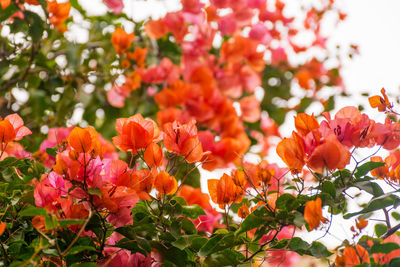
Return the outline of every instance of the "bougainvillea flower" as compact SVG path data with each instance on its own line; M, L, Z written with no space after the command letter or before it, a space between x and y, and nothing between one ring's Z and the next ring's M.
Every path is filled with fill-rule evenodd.
M161 147L155 143L152 143L146 147L144 154L144 159L147 165L151 167L158 167L162 165L163 159L163 152Z
M388 173L389 173L389 169L387 165L385 164L384 166L376 168L376 169L371 170L371 175L378 178L382 179L386 177L387 177ZM369 159L373 162L386 162L381 158L383 157L378 156L374 156Z
M157 175L155 169L149 170L150 169L146 169L142 170L136 170L136 171L132 173L132 176L129 181L126 182L126 185L133 188L137 193L140 198L140 199L151 200L150 196L148 195L152 189L154 185L155 176Z
M317 147L316 148L308 159L307 164L310 168L319 173L323 173L325 166L329 170L344 169L346 165L350 162L351 153L339 142L336 136L332 134L325 138L325 142Z
M244 121L252 123L256 122L261 118L261 114L260 103L256 98L255 96L247 96L249 97L245 97L240 100L240 104L241 112L242 112L241 116Z
M293 132L293 138L285 138L277 145L276 152L289 168L293 174L301 172L305 163L304 141L301 138L297 133Z
M359 221L356 221L356 227L360 230L364 229L368 224L368 221L364 219L360 219Z
M362 263L370 262L369 255L366 249L363 247L357 244L356 249L352 247L345 247L343 251L342 256L337 256L335 262L338 267L349 267L358 265Z
M164 195L169 195L174 194L177 190L177 182L174 176L171 176L168 172L164 171L161 171L155 178L154 182L154 186L159 193Z
M395 249L397 250L393 250L389 253L374 253L373 256L376 263L383 265L389 265L390 262L393 258L400 257L400 249ZM400 245L400 237L395 233L385 239L384 239L382 243L393 243L399 245ZM372 242L371 242L372 244L374 243Z
M225 174L219 179L210 179L206 182L208 182L208 187L209 193L213 202L220 205L220 207L225 207L225 205L230 204L234 202L240 202L243 195L243 190L238 186L236 186L232 179L229 175Z
M71 132L67 139L68 140L68 144L78 153L88 153L93 150L94 146L94 141L93 143L92 137L88 129L85 128L75 127Z
M237 213L240 218L244 219L248 216L250 212L248 207L246 205L242 205L239 209Z
M124 54L125 52L131 45L134 40L135 37L133 33L129 34L123 29L121 28L117 28L112 35L111 40L112 44L116 50L117 53L120 54Z
M47 1L47 10L50 14L50 18L49 19L51 24L52 24L62 33L66 31L66 27L62 24L68 19L71 7L71 4L68 2L58 3L57 0L53 0L55 1Z
M129 52L127 53L127 57L128 59L136 61L137 65L141 68L145 67L146 60L146 56L148 51L148 48L142 48L138 46L138 47L135 48L134 52Z
M184 184L179 190L177 195L183 197L189 205L193 205L196 204L200 206L204 209L212 209L210 202L209 203L210 198L208 194L202 193L200 188L195 188L191 186Z
M165 35L169 32L169 30L167 26L163 21L162 19L157 19L159 20L152 20L148 21L145 25L145 30L146 34L149 38L158 39L162 38Z
M130 151L136 155L138 149L145 149L150 143L160 141L160 131L154 121L150 119L144 119L141 114L137 114L129 118L121 118L117 119L116 124L116 129L119 135L113 138L113 144L122 151Z
M203 150L202 145L198 137L196 124L194 120L193 120L186 124L182 124L178 122L170 123L165 124L163 129L164 133L164 144L167 150L171 152L174 152L183 156L187 162L191 163L200 161L203 156Z
M304 218L307 223L308 223L310 230L317 228L320 224L321 222L325 224L328 220L322 216L321 198L317 198L316 200L312 200L307 202L305 206L304 214Z
M106 5L108 8L112 9L114 14L118 14L121 13L124 7L123 1L121 0L103 0L103 1Z
M319 128L319 124L314 115L309 115L305 113L299 113L295 118L295 126L297 130L301 135L305 136L310 132L314 130Z
M188 84L180 80L176 80L178 81L173 82L169 87L165 88L160 92L155 95L154 98L157 103L160 107L165 108L171 107L183 104L191 88L192 87Z
M384 88L382 88L381 91L382 96L375 95L368 98L370 105L373 108L378 108L379 111L382 112L386 110L386 109L390 109L389 110L393 108L393 104L390 103Z
M27 3L31 5L39 5L39 2L36 0L25 0L25 3Z
M21 117L17 114L12 114L5 117L3 121L1 117L0 118L0 143L7 143L15 140L16 141L21 140L24 136L29 135L32 133L28 128L24 126L24 123Z
M5 232L6 227L6 223L4 222L0 222L0 236L4 234L3 233Z

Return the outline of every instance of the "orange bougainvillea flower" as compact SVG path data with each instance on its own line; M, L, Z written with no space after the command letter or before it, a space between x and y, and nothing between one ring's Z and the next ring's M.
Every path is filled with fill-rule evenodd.
M278 144L276 149L277 153L280 157L286 164L289 168L293 174L300 173L302 170L305 163L305 159L304 142L303 140L297 133L293 132L293 138L285 138Z
M324 143L316 147L312 154L307 162L307 165L316 172L323 173L325 166L329 170L339 169L343 169L350 161L351 153L340 143L335 135L331 134L326 138Z
M364 229L368 224L368 221L364 219L360 219L358 222L356 219L356 227L360 230Z
M4 9L8 7L10 5L11 1L12 0L0 0L0 5L2 9Z
M25 0L25 3L27 3L31 5L39 5L39 2L36 0Z
M190 91L191 87L190 85L180 80L178 80L173 83L167 88L165 88L160 92L155 95L154 98L158 105L163 108L173 107L179 105L180 105L184 102L187 97L189 91Z
M50 14L50 18L49 19L51 24L52 24L62 33L66 31L66 27L62 24L68 19L71 7L71 4L68 2L59 3L55 0L56 1L47 1L47 10Z
M141 114L137 114L129 118L123 118L117 119L116 124L116 129L119 135L113 138L113 144L122 151L130 151L136 155L138 149L144 149L153 142L157 142L161 140L160 131L154 121L150 119L144 119Z
M138 195L140 199L148 200L152 200L151 199L149 195L150 191L153 189L155 177L156 175L156 171L155 169L149 170L150 169L146 169L142 170L136 170L132 175L132 176L129 181L125 181L122 185L126 186L131 187L135 190Z
M196 204L200 206L204 209L211 209L210 201L209 203L210 198L208 194L202 193L201 188L195 188L191 186L184 184L184 186L183 184L178 192L178 196L180 196L184 198L188 204L188 205L192 205Z
M371 175L378 178L382 179L388 176L389 172L389 169L386 163L384 166L376 168L376 169L371 170ZM369 159L373 162L386 162L381 158L383 157L378 156L374 156Z
M140 68L144 68L146 64L146 57L148 50L148 48L142 48L138 46L139 47L136 47L134 52L128 52L127 55L128 59L136 61L137 64Z
M78 153L88 153L92 151L94 146L94 141L93 143L92 137L88 129L85 128L75 127L71 132L67 139L69 145Z
M152 144L148 145L144 153L144 159L147 165L151 167L158 167L162 165L163 159L163 152L161 147L155 143L150 143Z
M4 222L0 222L0 236L4 234L3 233L5 232L6 227L6 223Z
M307 202L305 206L304 215L305 220L308 224L311 231L312 230L316 228L320 225L320 222L325 223L329 220L325 219L322 215L321 198L317 198L316 200L312 200Z
M24 123L21 117L17 114L10 114L4 118L4 121L0 116L0 144L3 143L7 143L15 140L16 141L21 140L24 136L29 135L32 133L28 128L24 126Z
M244 191L238 186L236 186L232 179L229 175L225 174L219 179L208 179L208 187L209 193L213 202L220 205L221 208L225 207L225 205L230 204L234 202L240 202L242 198Z
M370 262L369 255L365 248L357 244L355 249L352 247L346 247L344 248L342 256L337 256L335 262L338 267L349 267L358 265L362 263Z
M256 172L255 179L257 180L257 184L270 185L272 180L274 177L276 172L275 169L268 169L268 162L267 162L263 160L256 166Z
M386 110L387 109L392 109L393 107L393 106L389 101L384 88L382 88L381 91L382 96L380 96L376 95L368 98L370 105L373 108L378 108L379 111L382 112Z
M305 136L310 132L314 130L319 128L319 124L314 115L311 115L311 116L305 113L299 113L295 118L295 126L297 130L301 135Z
M163 36L167 34L169 30L167 26L163 21L162 19L157 19L159 20L151 20L146 23L145 27L145 31L147 35L149 38L158 39L162 38Z
M173 193L174 195L177 190L177 182L174 176L172 176L167 172L165 171L161 171L155 178L154 185L157 191L161 194L172 195Z
M129 34L123 29L121 28L117 28L112 35L111 40L112 44L116 50L117 53L120 54L124 54L125 52L131 45L134 40L134 36L135 37L133 33Z
M182 155L188 163L198 162L202 159L203 155L203 150L202 145L199 140L197 132L197 128L194 120L193 120L186 124L182 124L176 121L172 123L168 123L164 125L164 144L167 150L178 154Z
M7 143L13 141L16 136L15 130L14 129L11 123L7 120L3 120L1 121L0 122L0 144L3 143Z
M250 212L248 207L246 205L242 205L239 209L237 213L240 218L244 219L248 216Z

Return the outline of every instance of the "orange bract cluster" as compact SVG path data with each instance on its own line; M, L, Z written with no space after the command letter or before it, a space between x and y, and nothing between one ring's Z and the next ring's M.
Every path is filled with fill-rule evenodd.
M376 162L381 162L385 164L384 166L380 167L377 168L371 171L371 175L375 177L377 177L381 179L388 179L398 183L400 182L400 150L397 149L393 151L383 160L381 156L374 156L370 158L371 161Z
M320 225L321 222L325 224L328 220L322 216L321 198L317 198L316 200L312 200L307 202L305 206L304 215L305 220L308 224L311 231L312 230L316 228Z
M225 173L220 179L208 179L208 187L209 193L213 202L220 205L221 208L223 208L227 205L231 204L234 202L240 202L243 197L244 193L244 189L240 186L240 180L236 179L231 179L233 178Z
M135 37L133 33L129 34L123 29L121 28L117 28L112 35L111 40L112 44L116 50L117 53L120 54L124 54L127 49L130 48L130 47L134 40L134 36Z
M47 1L47 10L50 14L50 23L54 25L60 32L64 33L67 29L63 24L68 19L71 7L71 3L67 2L58 3L57 0L53 0L55 1Z
M382 96L380 96L376 95L368 98L370 104L372 108L379 108L377 109L381 112L387 111L385 110L390 110L393 108L393 104L390 103L384 88L382 88L381 91Z

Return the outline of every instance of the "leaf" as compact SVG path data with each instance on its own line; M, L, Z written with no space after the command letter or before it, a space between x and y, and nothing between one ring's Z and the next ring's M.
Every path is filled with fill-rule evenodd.
M392 212L391 215L395 220L400 220L400 213L394 212Z
M326 193L327 193L333 197L331 198L336 198L336 189L333 183L329 181L325 181L322 186L322 191Z
M64 220L60 220L58 221L60 225L60 226L64 227L70 225L80 225L84 223L84 220L76 219L66 219Z
M387 232L387 226L383 224L376 224L374 228L375 228L375 232L378 237L380 237Z
M99 266L95 263L91 262L86 262L82 263L75 263L69 266L72 267L95 267Z
M357 181L352 185L371 194L376 197L381 196L384 194L384 193L380 186L376 183L375 183L368 180L366 181Z
M313 243L312 241L311 247L308 249L310 253L309 255L311 255L318 258L328 257L332 255L333 253L329 251L328 250L322 243L315 241Z
M296 209L299 205L298 201L297 200L293 195L285 193L278 197L278 198L276 201L276 208L279 209L290 211Z
M0 22L7 20L9 18L15 13L19 10L17 6L12 2L4 9L0 9Z
M357 170L354 175L357 178L359 178L366 175L367 174L372 170L377 169L375 168L381 167L385 165L385 163L381 162L375 162L371 161L366 163L365 163L357 168Z
M44 29L42 19L36 13L29 11L25 10L24 13L25 18L26 18L30 25L29 26L29 34L32 38L32 42L34 43L38 43L42 38Z
M58 149L55 147L48 147L50 148L46 148L46 153L50 155L51 156L56 157Z
M258 207L256 210L249 214L241 224L239 229L236 231L236 235L240 234L241 233L249 231L262 225L266 223L266 219L265 218L267 211L266 207Z
M78 245L73 247L68 251L67 255L71 255L80 253L84 251L96 251L96 249L94 247L90 246L84 246Z
M84 15L85 13L86 15L86 12L79 3L78 0L69 0L70 3L72 7L79 11L80 13Z
M357 215L363 214L382 209L389 206L393 205L395 202L395 200L399 199L399 197L395 195L382 195L382 196L374 198L368 203L366 207L361 210L361 211L353 213L349 213L343 216L346 219L350 218Z
M19 213L20 218L21 217L26 216L36 216L40 215L44 216L48 216L48 215L47 211L43 208L31 206L28 207Z
M90 195L95 195L99 197L100 199L102 195L102 194L100 189L96 187L97 188L88 188L87 191Z
M203 245L198 253L199 257L204 257L210 254L214 247L217 246L218 242L226 235L222 234L218 234L220 235L216 235L208 240L207 243L206 243Z
M204 266L235 266L240 263L245 259L245 256L241 253L235 250L234 250L227 249L216 253L214 253L206 258L204 262Z
M201 215L206 215L206 214L202 207L196 204L189 206L183 206L183 214L188 217L192 219L196 219Z
M394 243L377 243L379 244L374 244L371 248L371 253L383 253L388 254L393 251L399 249L400 247L398 244Z

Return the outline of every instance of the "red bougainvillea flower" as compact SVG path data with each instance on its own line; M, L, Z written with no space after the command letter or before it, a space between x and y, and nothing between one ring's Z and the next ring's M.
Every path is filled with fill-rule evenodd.
M351 153L340 143L335 135L332 134L325 138L324 143L316 147L312 154L308 159L307 164L310 168L319 173L323 173L325 166L329 170L339 169L343 169L350 161Z
M296 132L292 132L293 138L285 138L278 144L276 149L277 153L280 157L286 164L289 168L293 174L301 172L305 163L304 141L302 139Z
M244 191L238 186L234 182L232 178L229 175L225 174L219 179L208 179L208 187L209 193L213 202L220 205L221 209L225 207L225 205L230 204L234 202L240 202L242 198Z
M116 129L119 135L113 138L113 144L122 151L130 151L136 155L138 149L144 149L153 142L157 142L161 140L160 131L154 121L150 119L144 119L141 114L137 114L129 118L121 118L117 119L116 124Z
M129 34L123 29L121 28L117 28L112 35L111 40L112 44L116 50L117 53L120 54L124 54L125 52L131 45L134 40L134 36L135 37L133 33Z
M316 228L320 225L321 222L325 224L328 220L322 216L321 198L317 198L316 200L312 200L307 202L305 206L304 215L305 220L308 224L311 231L312 230Z
M25 3L27 3L31 5L39 5L39 2L36 0L25 0Z
M163 195L169 195L174 194L177 190L177 182L174 176L171 176L168 172L164 171L161 171L155 178L154 182L154 186L159 193Z
M118 14L121 13L124 7L123 1L121 0L103 0L103 1L106 5L108 8L112 9L114 14Z
M255 96L247 96L249 97L245 97L240 100L240 106L242 114L241 115L243 120L247 122L253 123L258 121L261 117L261 114L260 103L256 98Z
M52 24L62 33L66 31L66 27L63 24L68 18L70 12L71 6L72 5L68 2L58 3L57 0L53 0L55 1L47 1L47 10L50 14L50 23Z
M165 124L163 129L164 133L164 144L167 150L178 154L182 155L188 163L198 162L202 159L203 155L203 150L201 142L199 140L197 132L197 128L194 120L193 120L186 124L182 124L178 122L169 123Z
M21 117L17 114L12 114L5 117L3 121L1 117L0 118L0 144L3 143L7 143L15 140L16 141L21 140L24 136L29 135L32 133L28 128L24 126L24 123Z
M370 105L373 108L379 108L377 109L381 112L386 111L386 109L390 109L389 110L393 108L393 104L390 103L384 88L382 88L381 91L382 96L375 95L368 98Z

